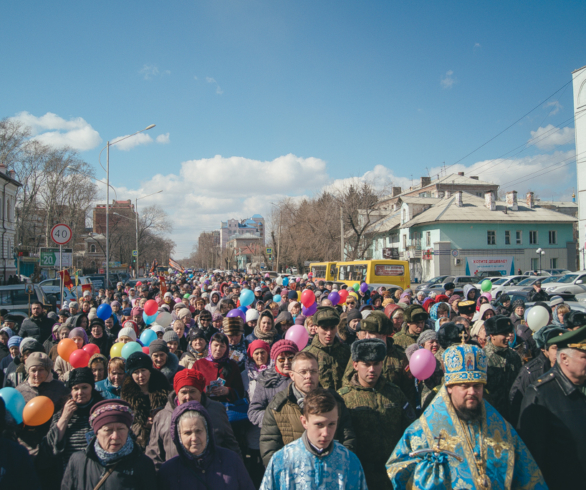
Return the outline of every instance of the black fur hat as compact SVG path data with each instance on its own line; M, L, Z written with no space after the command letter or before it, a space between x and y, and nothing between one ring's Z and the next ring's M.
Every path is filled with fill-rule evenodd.
M438 341L441 347L445 349L455 344L462 344L462 334L465 330L464 325L451 322L447 322L442 325L438 331L437 335ZM466 335L465 339L468 340L468 335Z
M513 332L514 327L509 317L504 315L497 315L490 318L485 321L484 324L486 335L490 335L507 334Z
M385 358L387 354L387 346L385 342L379 339L364 339L360 340L357 340L351 344L351 354L353 362L382 362Z

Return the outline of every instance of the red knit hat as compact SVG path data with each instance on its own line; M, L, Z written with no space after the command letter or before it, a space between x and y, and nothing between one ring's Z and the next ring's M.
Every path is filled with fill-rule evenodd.
M269 355L271 351L271 350L270 346L264 341L260 339L258 339L250 343L247 349L247 353L250 358L252 358L254 353L257 349L261 349L265 350Z
M293 352L295 355L299 351L298 347L292 340L282 339L273 344L270 354L272 360L277 359L279 354L283 352Z
M173 386L176 394L183 386L191 386L196 388L201 393L203 393L205 388L205 378L202 373L194 369L184 369L177 372L174 378Z

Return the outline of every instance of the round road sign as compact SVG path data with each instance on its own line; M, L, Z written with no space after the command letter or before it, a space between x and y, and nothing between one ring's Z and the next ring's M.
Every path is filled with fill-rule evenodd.
M72 237L72 233L71 229L68 225L64 224L57 224L52 228L51 233L51 237L54 242L59 245L65 245L70 241Z

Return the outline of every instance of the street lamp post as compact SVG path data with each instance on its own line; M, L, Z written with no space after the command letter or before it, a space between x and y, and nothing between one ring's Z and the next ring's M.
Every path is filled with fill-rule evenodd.
M546 254L545 253L545 251L540 248L538 248L536 252L538 255L539 253L539 274L543 273L542 272L542 255Z
M107 184L106 182L107 190L106 217L106 288L110 289L109 288L109 191L110 187L109 178L109 148L114 145L124 140L142 132L154 128L156 124L151 124L144 129L136 132L132 134L119 139L111 143L108 141L106 146L100 151L100 155L104 148L107 148L107 166L106 170L107 176Z

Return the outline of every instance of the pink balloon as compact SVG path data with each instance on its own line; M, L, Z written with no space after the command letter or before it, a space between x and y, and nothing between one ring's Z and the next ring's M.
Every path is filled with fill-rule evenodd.
M412 354L409 364L410 370L414 377L420 380L426 380L434 373L436 366L436 358L429 350L421 348Z
M285 336L285 339L293 341L298 347L300 351L307 345L309 339L309 335L307 331L303 325L294 325L288 329Z

